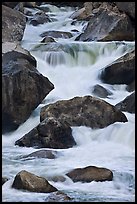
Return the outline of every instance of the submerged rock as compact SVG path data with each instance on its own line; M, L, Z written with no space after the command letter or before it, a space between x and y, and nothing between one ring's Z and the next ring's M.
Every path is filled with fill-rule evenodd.
M30 157L35 158L42 158L55 159L57 156L58 151L57 153L57 151L49 150L39 150L34 152L33 152L27 155L22 157L23 158L32 158Z
M32 192L43 193L48 193L57 191L57 189L48 182L45 178L41 177L38 176L27 171L23 170L21 171L15 176L12 186L12 188L18 189L25 190Z
M69 177L74 181L72 182L79 182L79 181L83 182L100 181L112 181L113 177L113 172L110 170L106 168L104 168L93 166L87 166L89 167L82 168L78 168L73 170L66 174Z
M127 122L127 118L126 117L122 112L118 110L112 105L98 98L90 96L85 96L83 97L75 97L69 100L64 100L58 101L55 103L48 105L45 106L41 108L40 117L40 121L42 121L49 117L53 117L62 122L66 122L71 126L87 126L93 128L103 128L115 122Z
M71 38L72 36L73 35L69 32L61 31L47 31L43 33L39 36L43 37L47 37L60 38Z
M69 148L76 144L72 135L72 130L68 124L65 121L63 122L58 121L56 118L50 117L48 117L43 121L35 128L25 135L20 139L15 142L15 145L31 147L40 148L57 148L55 149Z

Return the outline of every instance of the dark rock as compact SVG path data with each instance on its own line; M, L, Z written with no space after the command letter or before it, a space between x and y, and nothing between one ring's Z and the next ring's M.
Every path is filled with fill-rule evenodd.
M32 19L30 19L29 23L33 25L34 26L38 26L36 25L43 24L49 22L51 22L50 18L49 17L49 16L44 13L40 13L36 14Z
M37 71L36 66L36 60L30 55L29 55L14 51L10 51L3 55L2 60L2 131L9 131L14 130L29 117L32 112L42 101L47 95L54 87L52 83L45 77Z
M48 43L57 42L53 39L55 38L50 37L46 36L48 37L44 37L44 39L40 42L43 43Z
M43 37L47 37L60 38L71 38L72 36L73 35L69 32L59 31L47 31L43 33L39 36Z
M21 41L23 36L26 24L26 17L21 13L20 12L10 8L3 5L2 6L2 42L7 42Z
M126 14L121 14L113 11L109 9L100 8L97 13L96 13L90 17L90 20L87 26L83 32L83 33L79 35L76 39L76 40L83 41L111 41L115 40L119 41L124 40L135 40L135 30L129 18Z
M87 166L89 167L82 168L78 168L73 170L66 174L69 177L74 181L72 182L79 182L79 181L83 182L100 181L112 181L113 177L113 172L110 170L106 168L104 168L93 166Z
M47 2L50 4L56 5L58 7L66 6L71 7L69 6L74 7L83 7L84 2L79 1L81 2L69 2L63 1L65 2Z
M56 176L48 178L50 180L56 182L63 182L67 179L63 176Z
M28 155L24 156L23 157L23 158L27 158L31 157L36 158L42 158L55 159L57 156L58 151L57 153L57 151L49 150L40 150L33 152Z
M38 176L27 171L23 170L16 175L12 185L12 188L26 190L31 192L44 193L48 193L57 191L57 189L48 182L45 178L41 177Z
M55 149L69 148L76 144L73 137L72 136L72 131L70 127L65 122L60 122L55 118L48 117L43 121L35 128L25 135L20 139L15 142L15 145L31 147L42 148L57 148Z
M100 79L104 82L110 84L127 84L127 85L132 83L135 79L135 51L128 53L123 57L122 57L115 62L115 63L107 67L101 72Z
M59 191L51 193L50 194L45 200L45 202L68 202L72 200L71 198L64 193Z
M2 185L9 180L7 179L9 178L3 177L2 177Z
M127 91L132 92L135 90L135 80L129 84L128 85L126 88Z
M15 9L16 5L20 2L2 2L2 4L13 9L14 7Z
M135 113L135 92L132 93L132 94L128 96L122 101L115 105L116 108L121 111L125 111L131 113Z
M55 103L42 107L40 114L40 121L42 121L49 117L53 117L58 119L59 121L66 122L71 126L87 126L93 128L103 128L115 122L127 122L127 118L126 117L122 112L117 110L114 106L98 98L90 96L86 96L82 97L74 97L73 99L67 100L58 101Z
M135 2L123 2L125 3L121 2L115 2L119 10L124 12L132 18L135 19Z
M92 93L93 93L99 97L104 98L106 98L110 95L112 95L112 91L111 93L110 91L106 89L102 86L98 84L94 86Z

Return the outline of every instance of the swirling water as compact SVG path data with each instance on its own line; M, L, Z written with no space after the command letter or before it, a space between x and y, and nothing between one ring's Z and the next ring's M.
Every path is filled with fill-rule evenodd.
M121 101L127 96L131 94L126 89L126 85L111 85L103 83L99 78L100 72L108 65L114 63L114 61L127 53L135 49L135 42L82 42L74 41L77 35L71 31L77 29L79 34L88 22L77 22L72 25L72 19L68 17L74 12L74 9L69 7L59 8L46 4L51 10L48 15L54 16L56 20L36 27L28 24L27 23L22 43L22 46L30 51L37 61L37 69L53 83L55 87L42 102L33 112L29 119L15 131L2 135L2 174L10 179L2 186L2 198L3 202L45 202L46 198L49 194L41 193L32 193L11 188L12 183L16 174L22 170L26 170L40 176L47 178L51 184L67 194L76 202L135 202L135 114L124 112L128 119L128 122L124 123L117 122L105 128L94 130L88 127L83 126L79 127L72 127L73 135L77 145L71 148L65 149L57 149L59 154L56 159L37 158L27 160L21 159L21 156L36 151L34 148L20 147L14 145L15 141L20 138L38 124L40 120L40 108L47 104L63 99L69 99L78 96L92 95L97 96L92 93L94 85L99 84L111 91L112 95L102 99L113 105ZM113 171L114 176L113 181L97 182L84 183L78 182L74 183L72 180L64 175L73 168L84 167L91 165L108 168ZM73 37L69 39L56 38L57 43L52 43L52 46L41 43L42 38L40 34L49 30L67 31L73 33ZM65 182L53 182L49 177L61 175L66 177ZM35 13L37 10L31 10Z

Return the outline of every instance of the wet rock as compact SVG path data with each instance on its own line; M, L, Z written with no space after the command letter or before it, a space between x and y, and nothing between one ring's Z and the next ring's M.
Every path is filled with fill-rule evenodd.
M27 171L23 170L21 171L15 176L12 186L12 188L18 189L25 190L32 192L43 193L48 193L57 191L57 189L48 182L45 178L41 177L38 176Z
M113 172L110 170L106 168L99 167L93 166L87 166L89 167L82 168L78 168L73 170L66 174L69 177L73 180L73 182L83 182L100 181L112 181L113 177Z
M62 182L66 181L66 178L63 176L56 176L48 178L50 180L56 182Z
M56 191L58 192L49 193L51 194L45 199L45 202L68 202L72 200L71 198L64 193L60 191Z
M7 177L2 177L2 185L9 180L8 179Z
M36 16L35 14L33 18L29 20L29 24L32 24L34 26L38 26L39 24L43 24L49 22L51 22L50 18L49 17L49 16L42 12L39 13L36 14Z
M135 92L132 93L132 94L128 96L122 101L115 105L115 107L119 110L131 113L135 113Z
M49 117L53 117L58 119L57 120L62 122L66 122L71 126L87 126L93 128L103 128L115 122L126 122L127 120L126 116L120 111L119 111L112 105L98 98L90 96L85 96L83 97L75 97L69 100L66 100L58 101L55 103L42 107L40 114L40 121L42 121Z
M45 44L55 42L57 42L53 39L55 38L50 37L46 36L48 37L44 37L44 39L40 42L43 43L47 43Z
M116 61L115 62L115 63L109 66L104 69L103 70L100 75L100 79L105 83L112 84L127 84L127 85L132 83L135 79L135 51L131 51L133 52L127 53L127 54Z
M99 97L104 98L106 98L110 95L112 95L112 91L111 93L110 91L106 89L102 86L98 84L94 86L93 89L92 93L93 93Z
M12 52L7 52L3 55L2 60L2 132L14 130L29 117L32 112L42 101L47 95L54 87L52 83L45 77L41 74L40 74L36 68L36 60L30 55L15 51L10 51Z
M69 148L76 144L72 135L72 130L65 121L61 122L60 122L55 118L51 117L47 117L46 119L41 122L38 126L25 135L20 139L15 142L15 145L31 147L40 148L57 148L55 149Z
M38 158L42 158L55 159L57 156L58 151L57 153L57 151L49 150L39 150L34 152L33 152L25 156L22 157L25 158L31 158L29 157Z
M43 33L39 36L43 37L47 37L60 38L71 38L72 36L73 35L69 32L59 31L47 31Z
M2 42L8 42L21 41L23 37L24 32L26 24L26 17L21 13L20 12L10 8L3 5L2 6Z
M108 8L100 8L97 13L93 13L95 14L91 16L87 26L86 27L82 34L79 35L76 39L76 40L83 41L111 41L116 40L118 41L123 40L127 40L127 41L131 40L135 40L135 31L134 27L131 22L130 18L125 14L124 13L122 14L113 11Z

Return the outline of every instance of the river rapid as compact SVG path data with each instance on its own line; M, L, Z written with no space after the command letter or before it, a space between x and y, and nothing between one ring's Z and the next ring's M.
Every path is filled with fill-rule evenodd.
M47 104L53 103L59 100L66 99L70 99L76 96L95 95L92 93L94 85L99 84L112 92L110 96L102 99L114 105L121 101L130 94L126 89L126 85L112 85L103 83L99 78L100 72L107 66L111 64L117 59L129 52L135 49L135 43L126 41L118 42L83 42L75 41L75 39L82 31L87 22L76 22L73 25L70 16L76 8L66 7L58 8L52 5L44 4L51 9L48 13L49 16L54 17L54 21L36 26L27 24L22 42L22 47L30 51L37 61L37 69L53 83L55 87L42 102L33 112L28 120L24 123L15 131L2 135L2 175L10 179L2 186L2 202L46 202L46 197L50 194L40 193L32 193L11 188L12 183L16 174L23 169L40 176L47 178L51 184L72 198L76 202L135 202L135 114L124 112L129 121L125 123L116 122L102 129L94 129L84 126L76 127L72 127L73 135L77 145L71 148L65 149L55 149L59 153L57 158L53 159L43 158L34 158L25 160L21 157L37 150L33 148L15 146L15 142L34 127L38 125L40 121L40 109ZM74 182L64 175L72 169L87 166L95 166L108 168L113 172L114 176L113 181L83 183L79 182ZM53 48L48 50L46 45L39 42L43 39L39 34L50 30L71 32L74 36L68 39L56 38L56 42ZM55 182L49 179L55 175L63 175L67 179L63 182ZM57 45L63 47L63 50L54 51ZM38 10L36 9L29 9L34 13ZM75 28L78 32L73 32Z

